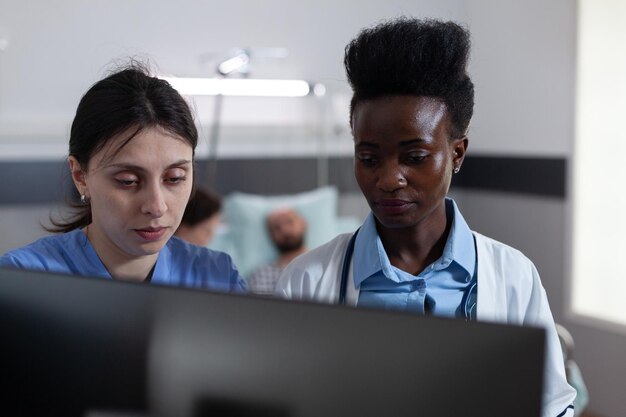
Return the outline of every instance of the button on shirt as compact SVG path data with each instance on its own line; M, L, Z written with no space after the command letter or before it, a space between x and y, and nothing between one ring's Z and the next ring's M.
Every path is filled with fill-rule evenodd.
M446 197L446 214L451 226L442 256L417 275L413 275L397 268L391 264L376 229L375 218L371 212L358 232L355 243L353 267L355 287L360 289L358 306L409 311L425 314L452 317L464 317L464 296L466 289L471 285L476 263L476 252L472 233L453 200Z

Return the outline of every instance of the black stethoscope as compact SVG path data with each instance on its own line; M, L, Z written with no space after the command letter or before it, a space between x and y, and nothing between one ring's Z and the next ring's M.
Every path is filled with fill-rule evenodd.
M477 262L475 262L475 268L470 283L464 293L461 304L463 307L463 316L466 321L472 321L476 320L477 290ZM359 229L357 229L351 237L348 243L345 254L340 279L340 287L338 303L345 306L348 277L356 239ZM474 237L474 245L476 251L476 242Z

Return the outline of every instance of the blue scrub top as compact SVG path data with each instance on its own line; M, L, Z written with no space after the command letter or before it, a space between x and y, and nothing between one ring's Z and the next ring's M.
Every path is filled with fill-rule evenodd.
M372 213L367 217L356 238L354 252L353 271L355 287L360 289L358 306L409 311L451 317L464 317L464 294L471 284L476 264L476 252L473 235L453 200L445 198L446 214L452 225L441 257L418 274L414 275L397 268L391 264L376 229L375 219Z
M156 284L208 289L225 292L246 292L246 281L240 276L229 255L203 247L193 245L174 236L167 243L160 252L150 281ZM66 233L42 238L26 246L8 252L0 257L0 267L8 267L77 275L100 277L106 279L112 279L84 232L79 229Z

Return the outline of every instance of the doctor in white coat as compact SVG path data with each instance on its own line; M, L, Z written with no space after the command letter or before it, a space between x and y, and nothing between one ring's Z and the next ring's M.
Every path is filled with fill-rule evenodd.
M470 230L454 201L447 196L452 176L460 171L468 145L467 131L473 111L474 89L466 70L470 46L469 33L456 23L400 18L362 31L346 48L344 62L353 93L350 116L355 148L355 177L372 211L356 234L342 235L294 260L283 272L277 288L277 295L287 298L408 311L424 314L543 327L547 330L546 366L544 382L543 417L573 416L574 389L567 384L561 350L545 292L534 264L519 251Z

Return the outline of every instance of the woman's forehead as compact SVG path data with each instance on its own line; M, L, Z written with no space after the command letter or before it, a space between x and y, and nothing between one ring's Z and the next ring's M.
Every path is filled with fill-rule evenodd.
M375 98L362 100L357 103L354 110L354 116L357 117L364 113L376 112L385 115L396 115L404 113L416 114L417 113L422 113L426 115L441 115L446 112L447 108L446 104L441 98L428 96L400 95L389 95Z
M96 166L102 167L114 164L133 164L141 166L142 164L153 165L167 165L173 161L188 160L193 160L193 150L190 144L182 138L172 134L160 128L151 127L139 130L128 130L108 140L104 147L92 156L91 161Z
M353 132L356 140L373 138L391 134L418 138L422 136L431 136L447 124L447 108L444 102L438 98L423 96L387 96L378 98L360 101L355 108L353 119Z

